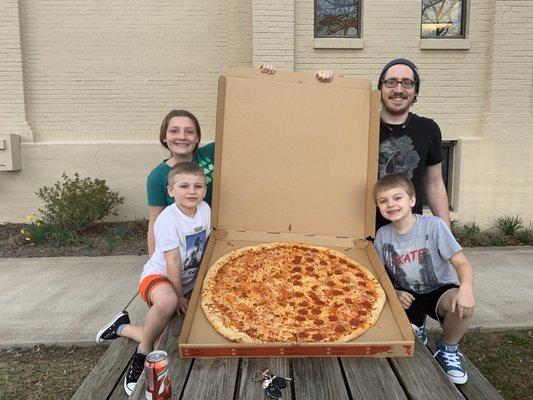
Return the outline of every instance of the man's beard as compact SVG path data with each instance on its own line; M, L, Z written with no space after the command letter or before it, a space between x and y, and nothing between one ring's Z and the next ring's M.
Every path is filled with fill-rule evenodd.
M401 115L408 111L413 103L414 103L415 98L413 98L411 102L409 102L406 106L399 109L397 108L390 108L388 105L387 101L385 101L382 97L381 101L382 105L389 114L394 115ZM408 96L402 96L403 99L408 99Z

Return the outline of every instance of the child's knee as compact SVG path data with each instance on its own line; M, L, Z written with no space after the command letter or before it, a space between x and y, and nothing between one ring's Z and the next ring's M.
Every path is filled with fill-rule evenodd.
M174 291L170 291L159 295L157 299L154 299L153 305L152 307L156 308L159 313L163 315L172 315L176 311L178 304L178 297Z

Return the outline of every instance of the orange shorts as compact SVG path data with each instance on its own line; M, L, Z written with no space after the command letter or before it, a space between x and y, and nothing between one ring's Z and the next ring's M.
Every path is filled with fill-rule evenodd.
M139 292L142 298L151 308L152 304L150 300L150 295L151 291L156 287L161 284L167 283L172 285L170 281L166 276L158 274L153 274L147 276L143 278L139 285Z

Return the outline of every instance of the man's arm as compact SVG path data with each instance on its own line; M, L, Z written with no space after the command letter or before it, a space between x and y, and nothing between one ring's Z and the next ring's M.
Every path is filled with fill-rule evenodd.
M441 163L438 164L427 166L426 169L424 184L425 191L425 195L433 215L437 216L443 219L450 226L449 206L447 192L442 178Z

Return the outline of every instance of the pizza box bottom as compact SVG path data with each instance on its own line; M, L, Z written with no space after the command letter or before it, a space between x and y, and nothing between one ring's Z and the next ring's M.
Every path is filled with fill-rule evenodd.
M371 243L364 240L289 234L270 234L262 232L226 232L218 230L211 235L198 273L197 280L189 305L189 310L185 318L179 341L179 350L182 358L244 357L321 357L336 356L359 357L409 357L413 355L414 347L414 336L408 320L398 300L390 280ZM368 268L380 282L387 296L384 307L376 324L360 336L349 342L343 343L318 342L314 343L241 343L230 341L218 333L206 318L200 305L201 287L206 273L210 266L223 255L242 247L258 245L266 243L283 241L304 243L317 246L329 247L342 253Z

